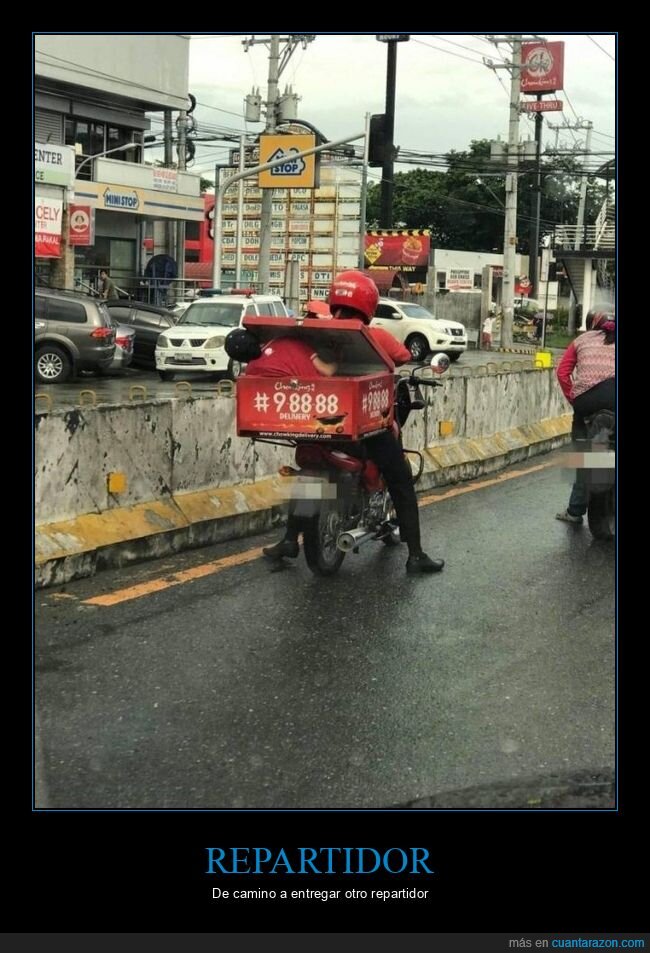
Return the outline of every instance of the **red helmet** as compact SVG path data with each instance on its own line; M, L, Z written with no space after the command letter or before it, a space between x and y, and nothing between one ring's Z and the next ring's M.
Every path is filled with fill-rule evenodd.
M365 323L369 324L375 312L379 298L379 293L374 281L358 269L343 272L336 276L331 286L328 298L329 307L332 311L337 307L344 307L354 309Z
M317 318L331 318L332 316L329 308L327 304L324 300L316 299L312 299L307 301L304 307L304 312L307 317L312 315Z

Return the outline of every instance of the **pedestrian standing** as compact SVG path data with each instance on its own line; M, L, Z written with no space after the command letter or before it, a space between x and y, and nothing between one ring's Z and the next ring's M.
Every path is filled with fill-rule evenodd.
M495 319L492 315L488 314L483 322L482 329L482 338L481 343L484 350L492 350L492 336Z

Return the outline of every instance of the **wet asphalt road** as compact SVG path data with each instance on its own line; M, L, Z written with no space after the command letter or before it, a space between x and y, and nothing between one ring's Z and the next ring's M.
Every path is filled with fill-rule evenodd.
M302 557L281 573L272 573L263 558L229 566L109 607L88 605L84 599L159 579L265 545L276 533L182 554L36 593L36 695L39 721L37 782L41 805L56 808L384 808L428 798L438 808L463 806L462 790L484 791L498 790L493 806L508 806L507 789L526 790L529 804L548 776L611 777L614 758L614 544L594 542L587 528L576 528L553 519L570 493L567 472L547 466L553 454L534 458L491 478L438 491L463 490L420 509L428 553L448 560L443 573L426 578L404 575L405 548L389 549L374 543L347 558L338 576L324 581L311 576ZM502 479L529 468L529 474Z

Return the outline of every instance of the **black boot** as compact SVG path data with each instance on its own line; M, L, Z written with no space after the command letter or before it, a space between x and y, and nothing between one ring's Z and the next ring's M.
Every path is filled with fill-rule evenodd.
M424 553L416 555L410 555L406 564L406 571L408 574L431 573L440 572L444 566L444 560L440 559L432 559Z
M275 545L263 548L263 554L267 557L273 559L279 559L283 557L293 558L297 558L299 554L299 545L297 540L291 540L284 538Z

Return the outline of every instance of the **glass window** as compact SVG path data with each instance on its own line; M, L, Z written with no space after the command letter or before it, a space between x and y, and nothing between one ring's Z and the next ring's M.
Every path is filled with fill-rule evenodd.
M128 307L123 307L119 306L115 307L111 306L108 310L112 318L116 319L120 323L132 324L135 310Z
M138 309L136 315L134 323L139 325L148 327L161 328L161 321L160 316L153 312L149 312L144 310Z
M482 274L478 273L475 273L473 279L473 287L477 289L482 289Z
M436 273L436 283L439 288L446 288L446 272L441 271Z
M51 297L48 301L47 313L49 320L66 322L71 323L86 323L86 309L82 304L72 301L60 300Z
M394 320L393 316L396 310L390 305L378 305L375 312L375 316L379 318Z
M35 299L35 310L34 314L36 319L45 319L46 315L46 304L45 299L41 296L37 295Z

